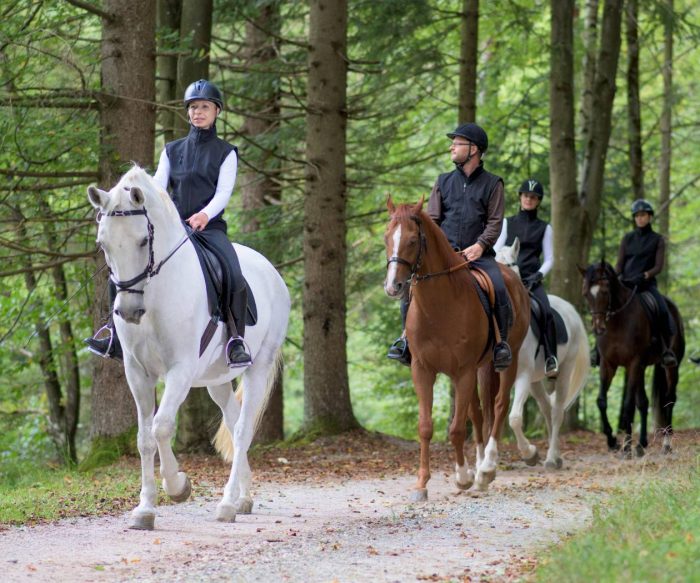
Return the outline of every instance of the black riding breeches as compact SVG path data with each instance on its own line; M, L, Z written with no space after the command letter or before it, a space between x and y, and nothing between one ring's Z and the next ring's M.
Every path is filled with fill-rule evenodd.
M542 284L538 282L530 289L530 293L540 306L541 314L539 325L541 338L545 349L545 356L548 357L553 355L556 356L556 333L554 327L554 323L551 308L547 294Z
M657 287L652 285L646 288L644 291L649 291L655 298L659 311L659 317L656 323L659 330L667 343L670 342L670 338L675 334L675 323L672 318L666 301L663 295L659 292Z

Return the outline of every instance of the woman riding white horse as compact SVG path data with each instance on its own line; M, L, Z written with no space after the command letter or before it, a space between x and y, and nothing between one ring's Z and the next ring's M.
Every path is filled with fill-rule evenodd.
M587 335L583 321L573 305L558 296L549 294L548 299L552 308L562 316L568 340L557 346L558 360L558 374L556 378L546 378L545 357L538 338L531 326L518 354L518 365L515 383L515 392L509 417L509 423L515 435L522 459L529 465L535 465L539 459L537 448L527 440L523 432L523 411L528 395L533 395L545 420L549 437L549 445L545 462L546 469L560 469L563 464L560 453L559 434L565 411L573 402L586 383L590 367ZM518 271L517 259L519 252L519 241L516 237L513 246L501 246L496 255L496 260Z
M230 368L224 348L229 337L225 324L219 322L208 343L202 338L211 320L204 278L196 252L178 212L167 192L139 167L133 167L109 193L92 186L88 190L88 199L98 211L99 223L97 242L103 249L112 279L119 290L114 307L114 325L122 343L126 377L137 405L138 421L138 444L142 467L142 486L139 504L133 512L133 529L153 529L155 517L156 489L154 474L154 458L157 446L164 491L175 501L184 501L190 494L189 478L180 470L170 445L176 428L176 415L190 388L206 386L212 398L222 409L227 439L235 435L231 475L217 509L217 520L233 521L237 512L250 512L253 503L249 492L251 475L247 455L256 424L271 389L286 332L290 308L289 292L276 270L262 255L247 247L235 245L242 270L256 300L259 315L256 324L249 327L246 337L253 363L246 368ZM160 377L164 379L165 387L156 414L155 409L155 386ZM243 395L242 401L234 396L230 380L243 374L239 396Z

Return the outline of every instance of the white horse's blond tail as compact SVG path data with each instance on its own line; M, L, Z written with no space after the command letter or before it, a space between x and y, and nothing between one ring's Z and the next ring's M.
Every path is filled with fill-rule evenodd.
M582 339L577 344L577 351L575 358L572 372L568 384L566 397L564 407L566 409L572 404L587 381L590 369L590 356L586 334L585 328L578 314L576 320L570 332L570 336L577 335ZM570 343L573 343L574 338L570 338Z
M281 369L283 360L281 347L275 356L274 363L269 372L263 399L255 416L253 436L256 433L270 398L274 384L278 374ZM233 437L229 431L223 419L222 420L213 441L213 446L225 462L233 462L234 448ZM234 396L242 406L245 374L240 377L240 381L234 395Z

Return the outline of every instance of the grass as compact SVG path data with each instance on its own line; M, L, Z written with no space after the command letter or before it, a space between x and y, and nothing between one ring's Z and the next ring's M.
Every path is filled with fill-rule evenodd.
M0 525L34 524L74 516L100 515L123 512L137 506L140 487L140 468L135 460L123 459L118 463L107 468L86 472L61 468L57 469L45 468L26 468L22 476L13 476L13 479L0 479Z
M666 475L656 473L645 484L623 489L609 499L606 505L596 507L590 527L567 541L562 547L549 549L531 579L540 582L565 581L569 583L594 581L603 583L684 582L700 582L700 470L696 460L696 467Z

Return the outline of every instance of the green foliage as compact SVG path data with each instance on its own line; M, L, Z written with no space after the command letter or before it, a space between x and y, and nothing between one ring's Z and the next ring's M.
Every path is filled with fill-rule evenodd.
M111 465L123 455L137 455L138 451L136 447L137 429L133 429L119 436L107 437L102 436L92 440L90 444L90 450L79 466L80 471L87 472L97 468Z
M535 575L535 580L545 582L551 581L584 582L596 581L607 583L674 581L696 581L700 570L700 555L697 551L700 537L700 465L690 470L671 470L670 475L651 474L643 486L636 484L612 494L610 500L595 509L592 524L578 535L567 541L562 547L548 550L546 556Z

